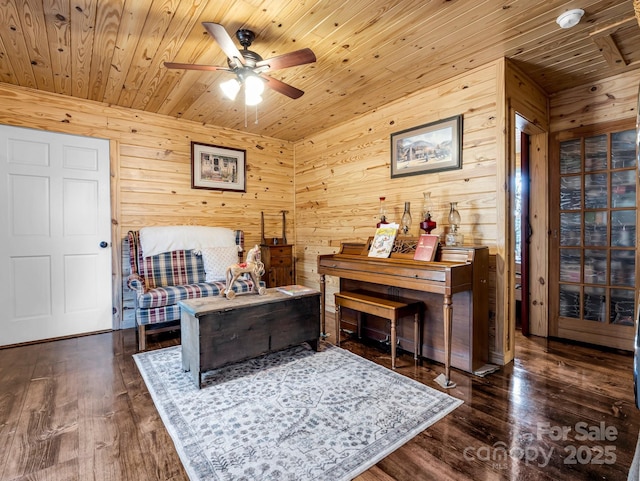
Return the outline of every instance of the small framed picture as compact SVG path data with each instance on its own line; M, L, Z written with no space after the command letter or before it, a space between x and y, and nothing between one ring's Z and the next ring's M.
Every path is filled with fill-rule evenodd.
M401 177L462 168L462 115L452 117L391 134L391 178Z
M191 167L192 189L204 189L230 191L246 192L246 151L213 145L191 142Z

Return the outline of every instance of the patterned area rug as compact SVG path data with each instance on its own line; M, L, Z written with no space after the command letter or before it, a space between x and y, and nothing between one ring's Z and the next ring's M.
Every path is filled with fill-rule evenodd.
M181 346L135 354L135 360L191 480L331 481L350 480L370 467L460 405L461 401L337 347L321 344L321 353L303 345L211 371L203 375L203 388L198 391L189 375L181 369Z

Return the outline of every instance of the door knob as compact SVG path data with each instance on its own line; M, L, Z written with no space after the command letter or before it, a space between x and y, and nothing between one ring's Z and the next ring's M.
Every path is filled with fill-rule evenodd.
M99 245L102 248L107 248L109 246L108 242L105 241L101 241Z

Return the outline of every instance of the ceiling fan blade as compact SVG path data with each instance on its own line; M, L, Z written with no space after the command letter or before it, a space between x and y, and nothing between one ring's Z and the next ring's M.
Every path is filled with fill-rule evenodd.
M300 98L305 92L294 87L279 80L272 78L268 76L261 76L266 82L266 86L270 88L275 91L294 99Z
M316 56L310 48L303 49L260 61L255 64L257 68L266 66L270 70L275 70L285 68L316 62Z
M227 57L232 60L236 59L236 63L239 62L244 65L244 58L223 26L219 24L211 22L203 22L203 25L209 33L217 42Z
M231 71L231 69L227 67L193 64L179 63L165 62L164 64L166 68L177 69L197 70L206 71L215 71L220 70L227 71Z

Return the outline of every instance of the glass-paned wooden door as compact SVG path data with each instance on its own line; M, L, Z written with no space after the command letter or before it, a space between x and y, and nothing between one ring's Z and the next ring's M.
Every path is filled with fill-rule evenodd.
M604 127L563 132L556 136L552 150L551 182L553 194L551 201L552 215L550 290L551 335L596 344L632 350L633 344L633 330L637 295L636 276L638 265L636 246L638 166L636 150L636 130L617 123Z

